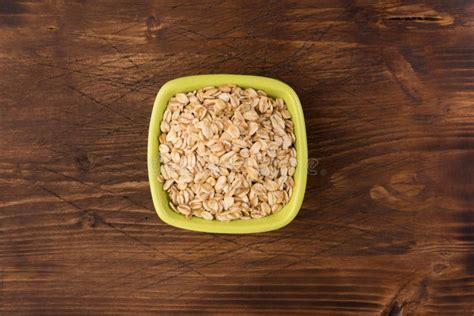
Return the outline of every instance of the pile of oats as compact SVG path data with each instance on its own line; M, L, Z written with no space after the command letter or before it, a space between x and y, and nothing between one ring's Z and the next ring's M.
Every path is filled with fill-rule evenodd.
M179 93L170 99L161 124L161 134L159 138L160 168L161 174L158 178L170 196L170 207L175 211L188 217L195 216L210 220L228 221L238 219L260 218L277 212L290 200L294 183L293 177L297 163L294 145L295 139L291 117L282 99L273 99L262 91L256 91L252 88L244 89L234 85L225 85L218 87L212 86L187 93Z

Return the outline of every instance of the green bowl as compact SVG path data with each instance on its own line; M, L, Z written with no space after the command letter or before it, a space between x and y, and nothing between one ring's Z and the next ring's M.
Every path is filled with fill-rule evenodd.
M239 234L265 232L280 228L291 222L298 213L303 201L306 186L308 157L306 132L303 112L298 96L292 88L283 82L273 79L264 77L243 75L219 74L217 75L201 75L184 77L172 80L163 85L159 91L155 100L150 123L148 141L148 171L152 197L157 214L165 222L173 226L189 230L213 233L224 233ZM278 213L260 219L236 220L229 222L222 222L215 220L210 221L194 217L189 219L184 216L173 211L169 205L169 198L162 185L157 179L160 167L159 158L159 146L160 124L169 99L178 92L186 92L212 85L217 86L224 84L235 84L244 88L250 87L267 92L270 96L283 98L293 119L296 139L297 166L294 176L295 182L291 199Z

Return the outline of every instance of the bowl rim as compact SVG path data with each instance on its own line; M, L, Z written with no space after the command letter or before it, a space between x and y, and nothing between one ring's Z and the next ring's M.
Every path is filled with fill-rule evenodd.
M295 91L288 85L282 81L266 77L249 75L227 74L209 74L180 77L166 82L159 90L155 99L150 120L147 150L147 163L151 194L155 210L161 220L172 226L188 230L211 233L241 234L265 232L282 228L291 222L297 215L301 207L306 189L308 157L306 130L303 111L300 101ZM236 220L230 222L210 221L194 217L189 219L175 212L169 207L167 198L162 188L162 184L158 182L157 177L159 170L158 138L161 133L160 129L161 119L169 98L178 92L191 91L205 86L227 84L235 84L242 87L253 87L267 92L274 97L282 97L287 105L288 110L292 113L292 118L295 128L297 159L298 164L294 175L295 183L291 199L280 212L260 219Z

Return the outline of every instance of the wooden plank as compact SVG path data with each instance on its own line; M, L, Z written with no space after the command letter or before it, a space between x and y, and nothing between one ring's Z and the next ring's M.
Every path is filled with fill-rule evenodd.
M213 1L165 2L2 1L0 13L0 314L21 315L200 313L209 314L258 314L471 315L474 311L474 122L473 91L474 55L473 4L468 1L412 1L409 5L394 1ZM146 167L147 128L155 93L164 82L180 76L205 73L237 73L263 75L283 80L295 88L303 104L307 126L310 163L307 192L301 213L288 227L264 234L227 236L189 232L165 225L155 214L149 192Z

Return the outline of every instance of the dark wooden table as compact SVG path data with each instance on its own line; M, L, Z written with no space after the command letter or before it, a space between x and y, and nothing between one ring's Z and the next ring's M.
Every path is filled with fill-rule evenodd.
M474 315L474 3L470 1L347 1L166 1L143 2L129 1L0 1L0 315L104 315L172 313L292 314L425 315ZM196 233L173 228L160 221L153 208L147 178L146 153L148 124L155 94L163 83L179 76L207 73L255 74L281 79L295 88L302 102L307 124L310 164L306 197L298 217L284 229L257 235L224 235Z

